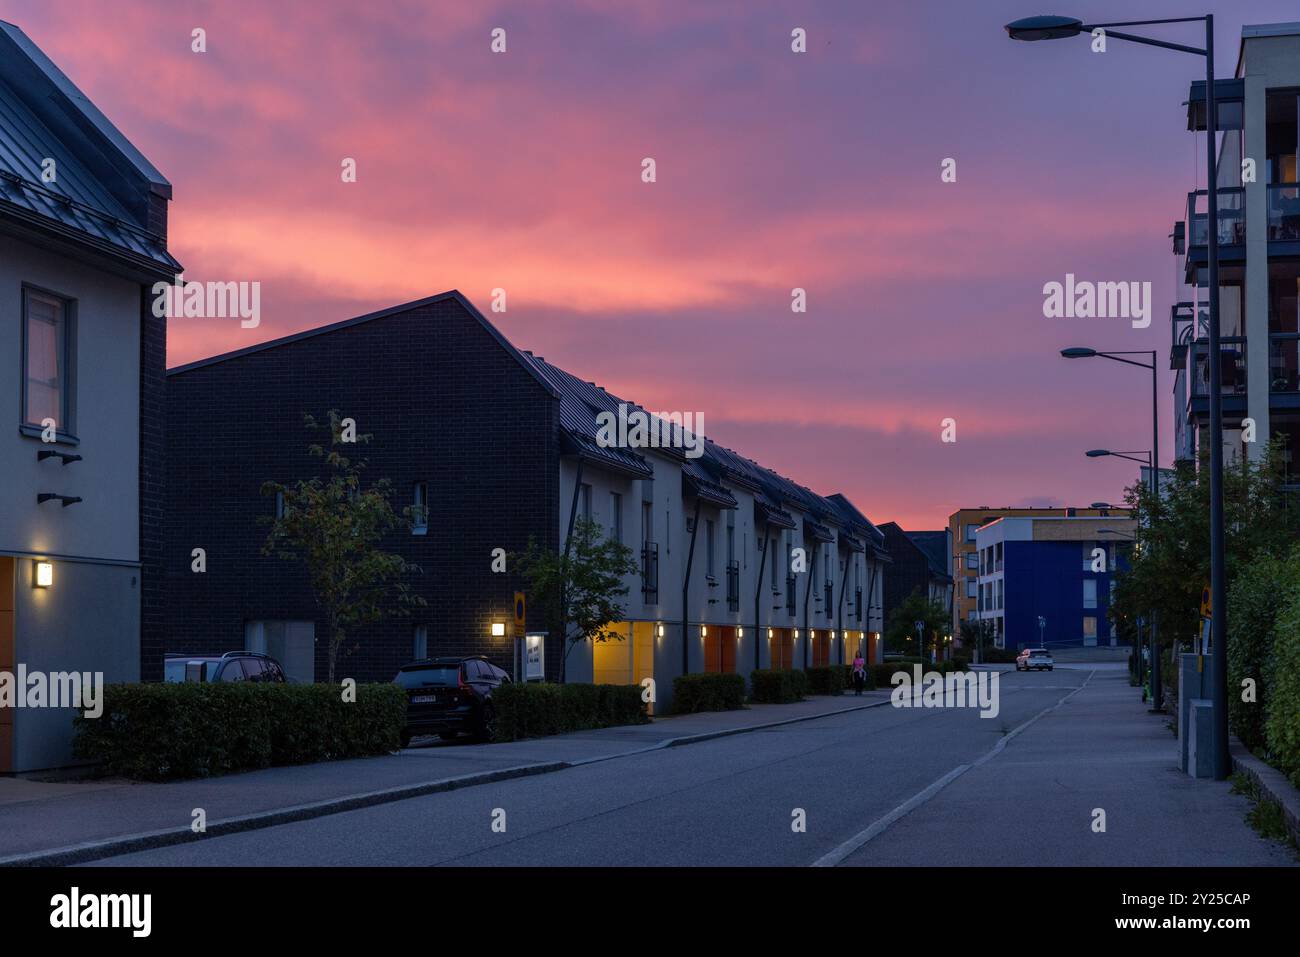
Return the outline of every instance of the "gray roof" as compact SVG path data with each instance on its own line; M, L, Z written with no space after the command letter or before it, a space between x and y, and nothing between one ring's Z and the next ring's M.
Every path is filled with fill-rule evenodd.
M85 244L153 272L168 275L181 271L181 265L167 252L165 239L149 230L149 194L170 198L171 185L18 27L0 20L0 216L62 239ZM56 181L45 183L42 176L44 160L55 160Z

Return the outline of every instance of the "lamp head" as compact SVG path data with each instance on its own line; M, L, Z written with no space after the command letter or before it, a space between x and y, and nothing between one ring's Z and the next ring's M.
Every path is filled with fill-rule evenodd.
M1035 16L1014 21L1005 26L1008 36L1013 40L1032 41L1066 38L1076 36L1082 31L1083 25L1082 21L1075 18L1059 16Z
M1097 355L1097 351L1093 349L1081 347L1073 347L1062 349L1060 353L1062 357L1073 359L1076 358L1083 358L1092 357Z

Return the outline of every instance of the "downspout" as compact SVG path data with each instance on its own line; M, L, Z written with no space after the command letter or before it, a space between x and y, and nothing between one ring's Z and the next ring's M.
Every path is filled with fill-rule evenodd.
M681 625L683 638L682 651L682 675L689 674L689 639L687 634L688 620L689 585L693 561L693 555L699 527L699 520L701 504L701 500L697 495L692 525L691 540L688 552L688 560L683 581L682 594L682 616Z
M764 579L765 565L771 536L767 535L768 529L765 523L764 528L764 546L758 576L755 598L755 670L761 669L760 642L762 636L761 615L761 597L764 585Z
M839 664L845 664L844 656L843 606L848 572L854 552L850 551L846 560L837 605L836 618L839 637L840 659Z
M804 638L805 645L804 664L804 670L808 668L808 648L809 644L808 623L808 606L817 567L817 559L821 547L817 547L813 552L812 561L809 573L803 610Z
M871 646L867 637L871 632L871 618L874 595L874 583L879 561L871 563L870 573L868 581L868 589L866 606L866 621L864 631L865 658L869 663L871 660ZM882 633L883 629L883 608L882 610Z
M582 485L582 479L585 460L581 455L578 460L563 558L565 573L561 580L560 605L560 662L559 675L560 683L564 682L567 658L567 649L566 591L567 569L576 517L576 510Z

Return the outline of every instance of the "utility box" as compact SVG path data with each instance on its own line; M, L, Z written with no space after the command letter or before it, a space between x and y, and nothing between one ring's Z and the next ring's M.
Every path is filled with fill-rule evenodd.
M1184 654L1180 656L1179 715L1178 727L1182 771L1196 778L1213 778L1213 710L1211 696L1213 661L1211 657L1194 654Z

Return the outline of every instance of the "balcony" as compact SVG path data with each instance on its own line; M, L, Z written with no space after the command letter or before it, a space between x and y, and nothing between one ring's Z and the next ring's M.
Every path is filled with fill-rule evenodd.
M659 576L659 556L657 543L647 541L643 543L641 554L641 571L643 599L645 604L658 604Z
M726 565L726 583L728 610L737 613L740 609L740 567L738 561L733 560Z
M1245 187L1225 187L1218 190L1218 242L1220 246L1244 245L1246 237ZM1206 246L1208 241L1208 193L1204 190L1197 190L1187 194L1187 221L1189 225L1189 247Z
M1272 333L1269 337L1269 388L1271 393L1293 394L1300 393L1300 333Z
M1221 396L1245 396L1247 392L1246 337L1220 337L1221 365ZM1192 344L1192 399L1209 397L1209 342L1198 340Z
M1269 184L1267 193L1268 213L1268 237L1269 241L1300 242L1300 184L1292 183Z

